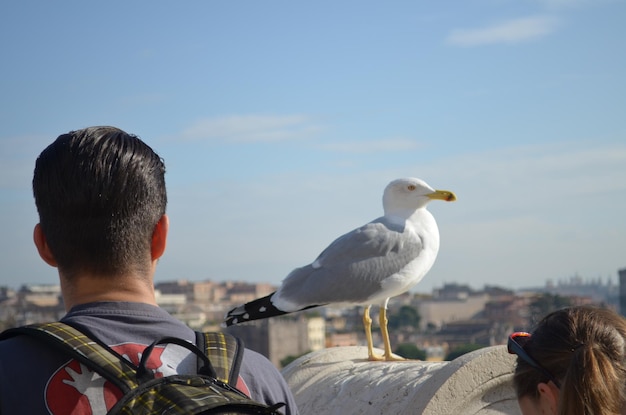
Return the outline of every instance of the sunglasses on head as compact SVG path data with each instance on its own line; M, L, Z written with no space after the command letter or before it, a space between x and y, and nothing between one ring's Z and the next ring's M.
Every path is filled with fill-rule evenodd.
M551 381L560 389L560 383L548 370L543 367L525 351L524 347L531 337L531 333L521 332L515 332L509 336L507 344L508 353L516 355L525 362L542 373L547 379Z

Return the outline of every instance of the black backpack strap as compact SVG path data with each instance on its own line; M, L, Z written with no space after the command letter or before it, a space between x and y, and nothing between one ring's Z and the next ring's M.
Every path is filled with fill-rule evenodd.
M200 332L196 331L196 344L199 349L202 350L209 359L217 375L217 379L234 387L236 386L244 350L244 345L242 340L226 333L216 332Z
M58 322L52 322L31 325L8 329L0 335L0 340L18 335L28 335L40 340L82 363L105 378L119 388L122 392L126 393L137 386L136 375L136 367L131 363L106 346L93 340L78 330L64 323Z

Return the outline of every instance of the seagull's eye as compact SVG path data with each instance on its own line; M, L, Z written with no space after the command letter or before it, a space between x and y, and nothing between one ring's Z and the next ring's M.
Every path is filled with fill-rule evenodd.
M408 185L407 188L409 191L414 191L416 188L416 186L414 185Z

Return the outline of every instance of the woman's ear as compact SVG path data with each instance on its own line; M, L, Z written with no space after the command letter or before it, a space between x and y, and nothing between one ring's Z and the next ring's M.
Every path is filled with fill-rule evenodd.
M552 381L547 383L539 383L537 386L539 394L539 399L540 405L544 412L544 413L557 415L559 398L560 391Z
M153 261L159 259L163 254L165 252L167 236L169 228L169 220L168 216L164 214L157 223L153 232L151 246L151 258Z
M51 266L56 267L58 266L57 262L48 245L47 240L44 234L40 224L38 223L35 227L33 233L33 237L34 243L37 249L40 256L45 262Z

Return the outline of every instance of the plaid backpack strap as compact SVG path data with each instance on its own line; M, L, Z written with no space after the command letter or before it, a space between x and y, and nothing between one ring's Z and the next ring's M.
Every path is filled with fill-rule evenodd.
M196 345L209 359L217 375L217 379L234 387L236 386L244 350L244 346L242 340L226 333L216 332L202 332L196 331Z
M119 388L125 394L138 385L136 378L136 368L128 361L108 347L93 340L78 330L64 323L58 322L51 322L31 325L8 329L1 335L2 339L19 335L28 335L54 347L95 371Z

